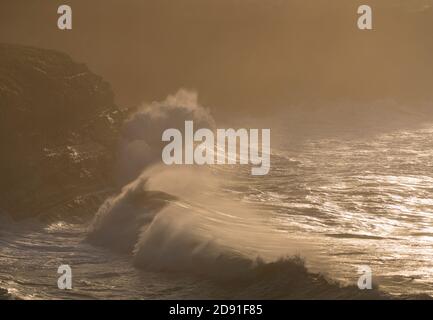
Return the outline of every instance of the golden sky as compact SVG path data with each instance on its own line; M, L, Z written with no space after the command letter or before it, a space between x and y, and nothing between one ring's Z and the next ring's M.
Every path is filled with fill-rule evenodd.
M71 0L67 1L39 0L1 0L0 5L0 42L10 42L60 50L68 53L76 60L84 63L111 83L121 106L134 106L144 101L161 100L181 87L196 89L199 93L202 104L212 106L214 112L221 115L231 112L246 111L252 114L263 114L295 104L312 104L335 100L366 101L381 99L394 99L398 101L431 101L433 94L433 0L367 0L363 1L343 0L128 0ZM72 6L73 12L73 31L61 31L57 29L57 6L66 3ZM357 29L357 6L368 3L373 9L373 31L361 31Z

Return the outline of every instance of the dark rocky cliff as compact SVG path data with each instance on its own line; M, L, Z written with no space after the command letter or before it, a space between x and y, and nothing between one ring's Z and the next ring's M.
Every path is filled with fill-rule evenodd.
M0 210L8 213L15 217L38 217L74 216L93 213L112 187L111 180L119 129L124 115L113 102L113 93L109 84L100 77L92 73L85 65L76 63L67 55L54 51L20 46L0 44L0 146L1 150L0 167Z

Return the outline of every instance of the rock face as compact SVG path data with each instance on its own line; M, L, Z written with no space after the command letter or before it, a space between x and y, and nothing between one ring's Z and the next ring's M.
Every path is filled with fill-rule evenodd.
M111 177L120 125L124 116L113 102L113 94L108 83L90 71L85 65L76 63L68 56L58 52L27 47L0 44L0 146L1 150L0 167L0 209L17 218L30 216L53 217L66 214L72 217L86 213L92 213L106 196L112 186Z

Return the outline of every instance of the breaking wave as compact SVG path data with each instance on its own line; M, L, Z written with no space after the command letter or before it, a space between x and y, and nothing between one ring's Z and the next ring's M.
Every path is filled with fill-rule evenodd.
M227 196L221 202L221 182L209 168L187 167L168 168L160 166L154 166L144 171L138 179L125 187L119 195L107 200L98 212L88 236L88 242L132 255L134 266L154 271L191 274L216 282L232 293L231 297L246 298L345 298L363 297L376 298L383 297L376 290L367 294L354 287L344 287L327 279L322 275L309 272L303 260L314 254L312 249L299 241L290 240L285 234L277 231L260 211L245 204L229 200Z
M383 297L376 291L364 294L357 288L341 285L327 279L321 274L309 272L305 263L314 255L314 248L290 237L285 232L280 232L267 215L258 208L238 200L225 189L224 182L232 179L230 170L206 166L165 166L158 164L162 148L160 140L162 131L167 128L182 128L185 120L193 120L197 127L214 127L214 121L209 112L198 104L196 93L181 89L176 95L170 96L164 101L145 106L129 119L125 128L123 153L129 161L127 168L131 170L131 160L135 165L134 170L125 172L130 182L123 188L119 194L108 199L98 211L86 238L90 243L131 255L135 266L151 271L190 274L218 283L230 292L230 297L247 298L348 298L365 297L374 298ZM323 260L319 269L326 272L326 264Z

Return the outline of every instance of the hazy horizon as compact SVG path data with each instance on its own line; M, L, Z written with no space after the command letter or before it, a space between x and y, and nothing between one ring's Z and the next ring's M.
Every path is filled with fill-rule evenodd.
M308 108L323 104L343 101L365 103L386 99L407 105L431 101L433 94L433 39L430 32L433 28L433 0L406 1L376 0L367 1L373 9L374 31L359 31L356 26L358 1L304 1L210 0L206 1L188 0L177 2L163 0L129 1L127 5L118 0L68 1L73 9L73 31L61 31L56 28L57 7L62 1L22 1L3 1L0 5L0 42L15 43L58 50L70 54L74 60L85 64L112 84L119 107L135 107L144 102L159 101L181 88L196 90L203 105L211 107L214 114L219 118L241 113L260 116L274 111L283 112L288 106L299 105Z

